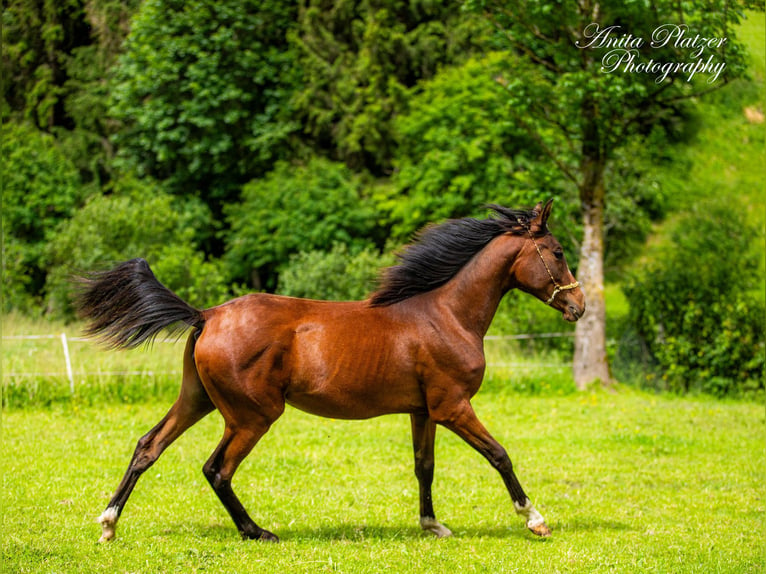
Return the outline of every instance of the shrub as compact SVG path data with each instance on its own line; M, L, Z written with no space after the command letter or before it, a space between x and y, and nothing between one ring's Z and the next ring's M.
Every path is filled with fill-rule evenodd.
M2 207L4 254L2 287L4 298L3 311L17 309L29 312L37 303L46 279L46 272L43 256L46 243L50 240L56 225L70 217L82 203L87 191L81 184L77 171L53 137L24 124L9 123L0 128L0 150L3 160L3 198Z
M289 263L280 274L278 291L285 295L327 300L359 300L368 296L374 288L381 269L385 266L393 264L393 256L388 255L382 256L373 248L366 248L353 255L345 244L335 244L330 252L313 251L300 253L291 257Z
M241 203L228 205L226 211L231 228L228 238L226 258L234 277L239 280L251 280L255 288L275 287L275 278L279 268L286 265L290 256L301 251L329 250L335 242L351 245L354 250L370 245L376 223L375 207L362 196L361 182L342 164L314 158L304 165L295 166L282 162L264 178L252 181L243 187Z
M73 316L71 275L105 268L124 260L140 257L146 258L160 280L180 296L197 306L208 306L222 302L228 293L227 280L217 263L206 260L195 244L198 237L196 230L205 225L209 216L206 208L196 203L181 200L163 192L149 181L124 180L118 181L112 194L95 196L60 229L49 245L47 257L51 266L46 287L49 313L54 316L68 318Z
M736 206L715 204L696 207L673 228L669 242L655 247L645 267L629 273L624 290L630 304L629 319L641 343L659 368L660 377L649 381L652 386L683 392L698 390L720 396L736 396L763 389L765 308L762 298L762 278L758 270L758 254L753 244L762 245L763 239L746 221L746 214Z

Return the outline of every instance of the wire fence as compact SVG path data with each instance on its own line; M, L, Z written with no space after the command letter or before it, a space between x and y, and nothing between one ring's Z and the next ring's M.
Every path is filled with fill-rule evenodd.
M63 370L39 372L11 370L7 371L3 369L2 378L7 379L21 377L66 377L71 394L75 394L76 377L85 377L90 375L107 376L145 376L182 374L180 370L111 370L85 371L73 369L72 354L70 350L70 343L90 342L90 339L82 337L72 337L63 332L56 334L22 335L1 336L3 341L19 340L54 340L58 339L61 351L59 362ZM485 341L523 341L528 340L573 337L574 332L556 332L552 333L533 333L509 335L490 335L485 337ZM487 367L503 367L520 369L539 368L560 368L568 366L566 362L536 362L532 363L510 362L489 362ZM157 343L178 343L178 339L156 339Z

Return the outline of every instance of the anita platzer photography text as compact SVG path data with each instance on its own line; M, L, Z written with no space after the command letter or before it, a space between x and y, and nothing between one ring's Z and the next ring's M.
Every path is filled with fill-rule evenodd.
M687 26L675 24L665 24L656 28L653 32L650 41L623 31L623 27L615 25L602 27L597 23L592 23L584 29L584 39L576 42L577 47L584 49L608 49L601 59L601 71L608 73L643 73L655 75L657 84L661 84L671 75L680 75L689 83L698 75L707 76L707 82L712 84L717 81L726 68L726 61L719 61L718 51L724 48L727 42L725 37L715 37L707 38L691 32ZM658 50L670 46L676 48L677 55L686 52L687 58L683 61L657 61L644 49Z

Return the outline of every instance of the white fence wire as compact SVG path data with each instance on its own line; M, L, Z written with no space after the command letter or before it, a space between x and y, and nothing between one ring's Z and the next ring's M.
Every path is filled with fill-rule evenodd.
M69 342L85 342L91 340L83 337L69 337L63 332L59 334L17 335L2 336L2 340L20 340L59 339L62 350L64 371L54 372L2 372L3 378L44 376L51 377L66 376L69 383L70 391L73 395L75 391L75 376L97 375L102 376L129 376L146 375L151 376L158 375L181 374L180 370L158 371L103 371L93 372L73 371L69 346ZM511 340L527 340L575 336L573 332L556 332L554 333L539 333L508 335L489 335L485 337L485 341ZM487 367L540 368L560 368L568 366L563 363L539 363L529 364L508 362L510 363L489 363ZM178 339L157 339L156 342L167 343L176 343Z

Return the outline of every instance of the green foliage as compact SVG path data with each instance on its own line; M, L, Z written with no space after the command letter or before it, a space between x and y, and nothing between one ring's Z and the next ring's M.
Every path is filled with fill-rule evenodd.
M658 129L649 136L640 138L635 137L615 151L613 160L608 166L605 174L606 190L606 205L604 217L605 267L612 275L621 274L632 262L653 229L653 224L663 219L673 194L680 191L673 181L663 178L658 171L658 166L669 167L679 170L682 162L677 158L668 157L667 152L670 145L662 131Z
M540 152L527 134L508 114L506 93L496 80L508 64L508 53L497 52L480 59L472 59L461 66L446 69L427 82L422 82L410 100L408 113L397 118L396 127L399 144L397 151L397 171L393 178L393 193L380 204L388 212L393 225L392 233L395 240L404 241L417 229L429 222L472 214L483 204L494 203L505 205L532 205L559 192L557 179L540 170L536 157Z
M84 3L84 25L88 32L88 43L74 48L61 56L67 79L63 86L63 99L64 121L53 130L66 149L69 156L76 163L84 180L103 186L114 176L113 149L108 140L120 126L107 115L109 95L109 81L110 71L122 49L123 42L129 31L130 16L138 9L139 0L102 0L98 2L88 1Z
M253 181L243 187L241 203L230 205L227 209L228 221L231 227L226 258L236 279L252 282L257 288L262 280L265 286L275 287L275 273L287 263L290 256L298 252L329 249L335 243L343 243L353 250L370 246L370 238L374 236L376 213L371 201L362 195L362 181L341 164L314 158L305 165L295 166L282 162L264 178ZM259 278L251 277L252 272L258 272Z
M279 277L278 292L285 295L325 300L360 300L366 298L376 286L376 282L383 267L394 264L393 255L381 256L375 249L366 248L352 255L346 244L335 244L330 251L319 251L301 252L291 257L289 262L281 271Z
M2 106L4 115L28 122L50 133L55 133L67 155L78 166L84 181L100 181L111 173L109 162L111 151L105 140L113 128L106 117L107 76L127 32L130 15L134 12L140 0L102 0L95 2L88 0L9 0L3 10Z
M649 273L665 274L664 259L681 266L660 236L645 262L633 259L659 219L698 202L702 196L743 196L750 204L748 222L763 226L761 209L763 125L747 119L742 109L762 110L763 59L749 63L757 81L737 80L690 106L682 102L711 86L682 80L656 85L652 74L603 74L598 67L605 50L576 48L583 26L595 20L647 39L656 25L684 21L695 35L726 37L727 82L742 76L748 60L741 39L750 38L750 53L763 55L763 19L760 13L739 26L743 8L760 8L755 2L600 2L597 17L585 3L505 3L490 1L448 2L388 0L279 0L232 2L157 0L8 0L3 8L2 114L12 122L2 127L3 184L3 308L68 315L69 273L103 267L128 257L147 256L159 278L198 306L208 306L226 300L231 280L310 297L354 299L367 295L383 244L403 242L424 223L468 215L484 216L481 205L490 201L518 207L556 196L552 226L576 271L582 229L580 197L592 157L603 171L605 258L608 280L619 280L629 264L636 267L632 281L649 281ZM739 285L738 294L676 308L681 337L651 349L637 325L654 326L658 307L637 309L616 354L659 374L653 387L703 389L722 394L756 385L759 360L740 352L759 325L760 301ZM558 315L531 298L512 296L501 306L492 333L565 330ZM690 50L669 48L642 54L665 60L687 60ZM533 343L568 356L569 338ZM534 374L523 385L543 386ZM701 344L707 362L694 358ZM214 259L222 253L227 245L225 265Z
M172 192L186 195L198 192L218 215L221 201L231 201L238 196L238 186L270 167L274 160L284 156L288 135L295 129L288 100L292 95L297 76L295 57L286 40L286 33L295 19L297 7L294 0L247 1L195 0L186 3L175 0L146 0L134 18L124 53L115 68L110 114L124 124L116 138L121 161L141 176L147 175L161 181Z
M210 213L199 203L182 201L160 190L149 180L139 181L124 179L116 182L112 194L95 196L63 226L49 245L50 271L46 288L48 296L48 311L54 315L71 316L72 274L105 268L115 263L136 257L144 257L154 269L159 279L183 298L196 306L209 306L220 303L226 298L228 291L226 279L216 262L205 260L204 256L195 246L198 229L205 226Z
M614 161L616 152L635 136L643 137L659 128L671 137L689 100L712 89L700 76L693 82L676 75L664 77L635 68L627 71L625 65L606 73L615 56L632 56L645 68L651 62L676 63L705 60L694 56L686 45L670 41L659 47L652 41L656 30L673 22L691 26L692 33L708 38L726 38L725 47L705 45L706 56L726 66L718 81L723 82L741 76L745 70L744 50L733 34L732 25L740 21L745 4L723 0L681 3L669 0L650 3L609 1L599 3L546 1L515 4L512 9L499 0L467 0L468 9L484 15L497 29L497 41L514 56L500 80L507 88L509 116L534 139L545 160L558 171L578 195L583 226L579 278L588 296L589 313L576 332L575 378L580 387L594 379L611 380L607 362L606 317L603 292L605 251L603 243L606 197L605 173ZM610 26L618 26L609 42L597 41ZM642 41L624 45L626 33ZM624 43L615 50L615 40Z
M63 85L65 81L64 62L66 51L87 41L88 35L84 28L83 2L79 0L10 0L3 5L2 17L3 39L2 78L3 103L20 118L44 129L60 124L62 119L59 105L64 92Z
M80 183L77 171L52 136L40 132L25 124L9 123L0 127L0 153L3 159L3 236L4 246L3 277L4 311L14 308L32 311L48 271L44 259L44 250L53 237L57 226L71 216L84 200L85 190Z
M389 194L378 201L391 222L393 237L402 242L417 229L431 221L474 214L479 206L489 203L508 205L533 205L544 198L557 197L553 227L557 229L572 267L577 268L576 238L582 234L578 221L579 199L560 173L539 160L544 153L537 141L509 113L508 95L501 85L513 57L506 52L494 52L480 59L472 59L461 66L446 69L427 82L422 82L410 100L408 113L397 118L396 125L399 142L397 168ZM651 171L658 163L669 160L662 155L669 144L659 129L650 138L633 139L617 150L606 174L607 190L605 233L607 266L620 268L639 247L651 229L651 224L664 214L665 187Z
M469 0L467 9L481 14L496 26L498 44L511 49L507 70L501 79L507 90L510 117L533 136L551 163L578 188L584 203L603 201L599 189L604 170L620 148L636 135L643 137L660 128L672 138L683 124L688 99L710 90L711 86L700 79L689 83L683 78L667 78L658 84L655 74L617 71L603 72L604 58L615 47L607 45L591 45L585 31L588 26L598 25L602 29L612 25L620 26L611 39L627 34L644 40L642 47L632 47L643 61L686 62L693 58L689 47L670 42L661 47L651 47L652 35L659 26L683 22L695 34L708 38L728 38L724 48L706 47L704 55L727 63L719 84L745 75L747 61L744 46L736 38L736 25L752 2L720 0L679 4L670 0L651 3L610 1L599 3L597 10L588 3L533 2L508 11L503 2L492 0Z
M63 154L78 170L82 185L97 187L108 182L112 174L112 149L107 140L116 127L106 116L107 94L107 77L127 31L130 14L135 10L140 0L44 0L9 0L3 10L2 99L0 103L3 116L34 125L46 133L54 134ZM41 283L36 279L33 290L38 291Z
M731 202L718 201L697 206L676 224L669 243L656 246L647 264L631 273L624 287L630 306L629 319L641 341L659 367L660 378L649 376L648 384L681 392L696 390L721 396L745 394L764 389L764 332L766 328L766 309L762 298L763 278L758 274L760 254L753 244L763 245L763 234L749 225L743 208Z
M434 75L441 67L459 61L484 44L487 28L479 19L461 12L459 1L435 2L409 2L401 0L387 0L376 2L308 0L299 12L299 28L291 35L292 43L298 48L304 84L295 95L296 110L315 151L329 151L332 158L343 161L356 170L366 169L376 175L389 174L396 147L392 125L394 118L407 110L409 96L407 89Z

